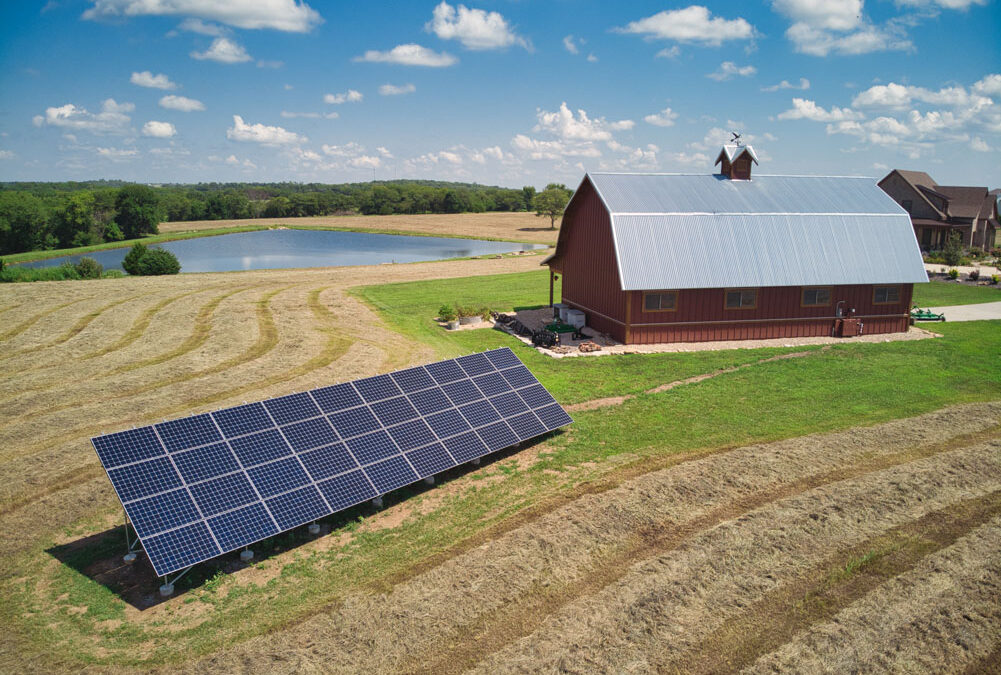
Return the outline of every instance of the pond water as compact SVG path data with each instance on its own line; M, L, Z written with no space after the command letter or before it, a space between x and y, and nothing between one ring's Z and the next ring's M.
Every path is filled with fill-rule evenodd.
M414 262L505 253L543 248L543 245L449 238L376 234L356 232L320 231L288 229L238 233L167 242L156 245L174 253L181 262L182 272L214 272L262 269L368 265L372 264ZM103 265L105 269L121 269L121 263L129 249L121 248L85 254ZM82 256L66 256L23 264L30 267L56 266L68 261L76 263Z

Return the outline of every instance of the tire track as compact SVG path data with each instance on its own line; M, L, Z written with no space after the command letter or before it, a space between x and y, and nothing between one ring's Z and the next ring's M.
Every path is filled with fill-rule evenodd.
M61 304L37 314L4 333L0 334L0 342L8 340L22 333L42 319L62 309L93 298L88 297L74 300Z

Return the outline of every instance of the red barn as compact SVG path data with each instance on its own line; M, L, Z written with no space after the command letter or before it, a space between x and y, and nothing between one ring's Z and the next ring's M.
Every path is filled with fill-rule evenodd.
M751 146L725 146L719 157L723 173L694 175L601 173L587 174L566 207L555 253L547 261L552 275L563 274L562 302L585 313L587 325L627 344L906 332L913 286L928 280L908 214L868 177L750 176L757 159Z

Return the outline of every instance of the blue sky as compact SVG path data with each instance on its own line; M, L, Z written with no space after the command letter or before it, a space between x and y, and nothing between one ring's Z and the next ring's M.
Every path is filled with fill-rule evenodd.
M400 178L459 180L516 187L558 181L576 185L585 170L710 172L721 142L735 129L754 145L765 173L883 176L891 167L925 170L941 184L1001 185L1001 10L999 0L772 0L761 2L605 2L576 0L480 2L330 2L285 0L53 0L2 3L0 22L0 180L70 180L117 178L147 182L250 181L342 182Z

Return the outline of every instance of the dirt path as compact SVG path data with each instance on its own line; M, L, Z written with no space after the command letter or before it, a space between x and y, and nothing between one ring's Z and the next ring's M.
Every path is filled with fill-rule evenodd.
M459 672L478 663L481 670L629 670L632 665L667 666L655 653L679 640L690 647L726 617L730 601L732 614L833 553L933 511L947 509L963 499L1001 489L1001 456L996 439L1001 436L1001 404L980 404L867 428L736 449L637 477L599 494L588 495L399 584L386 594L361 592L345 597L329 610L289 629L255 639L193 666L193 670L296 672L300 670Z

